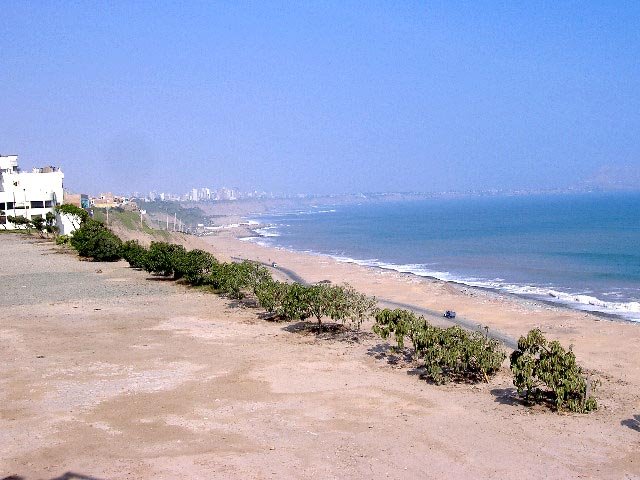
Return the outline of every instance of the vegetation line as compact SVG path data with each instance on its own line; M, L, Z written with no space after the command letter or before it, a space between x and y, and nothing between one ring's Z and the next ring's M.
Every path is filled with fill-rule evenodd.
M457 325L471 331L482 331L481 325L477 322L457 316L454 318L445 317L438 311L410 304L402 303L377 297L378 302L383 306L395 308L406 309L427 317L431 317L440 321ZM278 265L276 266L263 262L257 261L262 265L276 269L287 277L291 281L305 285L309 285L301 276L292 270ZM492 329L488 334L490 338L496 339L512 350L517 349L517 340L501 332ZM240 261L245 260L239 257L232 257L233 260Z
M366 319L374 319L373 331L384 340L394 336L397 345L390 350L404 353L422 373L421 377L437 385L451 381L469 383L488 382L500 369L507 356L502 343L515 349L509 356L514 385L525 403L544 403L555 409L584 413L597 409L597 403L593 393L598 382L588 378L577 364L572 349L566 350L556 341L547 341L539 330L532 330L516 343L507 336L476 325L468 320L441 317L433 310L386 300L381 305L378 300L358 292L348 284L338 285L322 282L311 285L290 269L236 258L230 263L220 262L208 252L196 249L187 251L183 245L152 241L148 248L133 240L124 242L102 223L88 217L84 210L69 207L66 214L77 215L80 226L69 239L58 239L69 243L82 256L98 261L114 261L124 258L132 268L142 269L153 275L168 277L241 301L247 306L259 307L264 310L263 318L274 321L299 321L308 326L310 318L317 321L308 328L317 333L338 328L358 330ZM454 326L445 328L430 324L424 316L455 322ZM294 282L281 282L274 279L266 266L277 269ZM385 305L396 308L380 308Z

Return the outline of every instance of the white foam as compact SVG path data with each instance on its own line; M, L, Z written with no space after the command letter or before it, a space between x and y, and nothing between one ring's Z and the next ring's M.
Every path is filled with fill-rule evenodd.
M252 226L259 225L259 222L254 221L250 220L246 222L234 223L215 226L209 226L205 227L204 226L205 230L213 231L231 229L238 228L244 226Z
M311 210L301 210L285 212L268 212L256 214L257 217L279 217L294 216L313 215L334 213L338 210L334 209L326 209L318 210L316 206L315 209Z
M587 295L591 291L585 291L578 293L563 292L556 289L551 285L528 285L508 283L502 278L489 279L457 276L449 272L430 268L430 264L395 264L374 259L356 259L346 256L321 254L313 251L281 247L276 247L280 249L298 251L310 254L330 257L337 261L416 275L422 277L429 277L474 287L485 288L541 300L549 301L584 311L597 312L616 315L629 320L640 322L640 301L620 302L602 300L592 295ZM263 246L274 247L269 239L282 236L278 231L278 226L273 224L252 230L259 236L242 238L243 241L249 241ZM337 210L317 210L315 211L301 211L293 213L269 214L269 216L304 215L320 213L332 213ZM604 295L619 296L619 293L608 292ZM251 220L251 226L261 223Z
M271 225L263 227L252 230L256 233L261 237L277 237L281 236L277 229L278 227L274 225Z
M585 311L598 312L617 315L629 320L640 322L640 302L636 301L626 302L614 302L602 300L594 296L581 293L574 293L562 292L548 287L512 284L507 283L501 278L490 280L471 277L465 278L453 275L449 272L429 269L427 264L394 264L380 261L376 259L360 260L342 256L330 256L339 262L350 263L396 271L402 273L408 273L424 277L430 277L445 281L458 283L474 287L487 288L523 296L532 297L561 304Z

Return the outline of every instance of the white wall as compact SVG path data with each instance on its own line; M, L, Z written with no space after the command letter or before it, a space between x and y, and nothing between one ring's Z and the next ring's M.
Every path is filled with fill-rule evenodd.
M11 169L17 165L17 156L5 156L0 158L0 210L4 211L6 216L24 216L29 219L37 215L45 217L47 212L53 212L56 205L63 204L63 182L64 174L59 170L43 173L38 171L28 172L18 172ZM31 202L43 202L43 207L35 207ZM8 228L14 228L14 225L7 222L4 226Z
M75 215L71 215L63 213L57 212L56 215L56 224L58 227L60 235L69 235L73 233L79 227L81 219Z

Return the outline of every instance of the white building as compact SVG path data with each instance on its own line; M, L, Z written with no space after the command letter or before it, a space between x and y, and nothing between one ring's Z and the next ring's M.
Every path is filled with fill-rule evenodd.
M202 200L210 200L211 198L211 192L209 188L204 187L200 189L199 195L199 199Z
M44 218L48 212L53 212L55 206L63 203L63 182L64 174L57 168L53 167L35 168L30 172L23 172L18 169L18 155L0 156L0 212L0 228L14 228L14 225L8 222L7 216L23 216L29 219L39 216Z

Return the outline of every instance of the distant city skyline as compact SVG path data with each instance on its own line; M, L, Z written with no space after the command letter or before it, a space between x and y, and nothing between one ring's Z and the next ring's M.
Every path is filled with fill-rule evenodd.
M621 185L639 176L640 158L640 3L532 4L517 5L503 2L382 2L359 4L352 2L227 4L160 2L117 2L108 4L4 1L3 19L13 33L0 39L0 111L0 153L18 153L24 166L58 165L66 172L65 185L77 191L187 191L195 185L232 185L245 192L256 189L281 194L321 194L358 192L568 188L588 181Z

